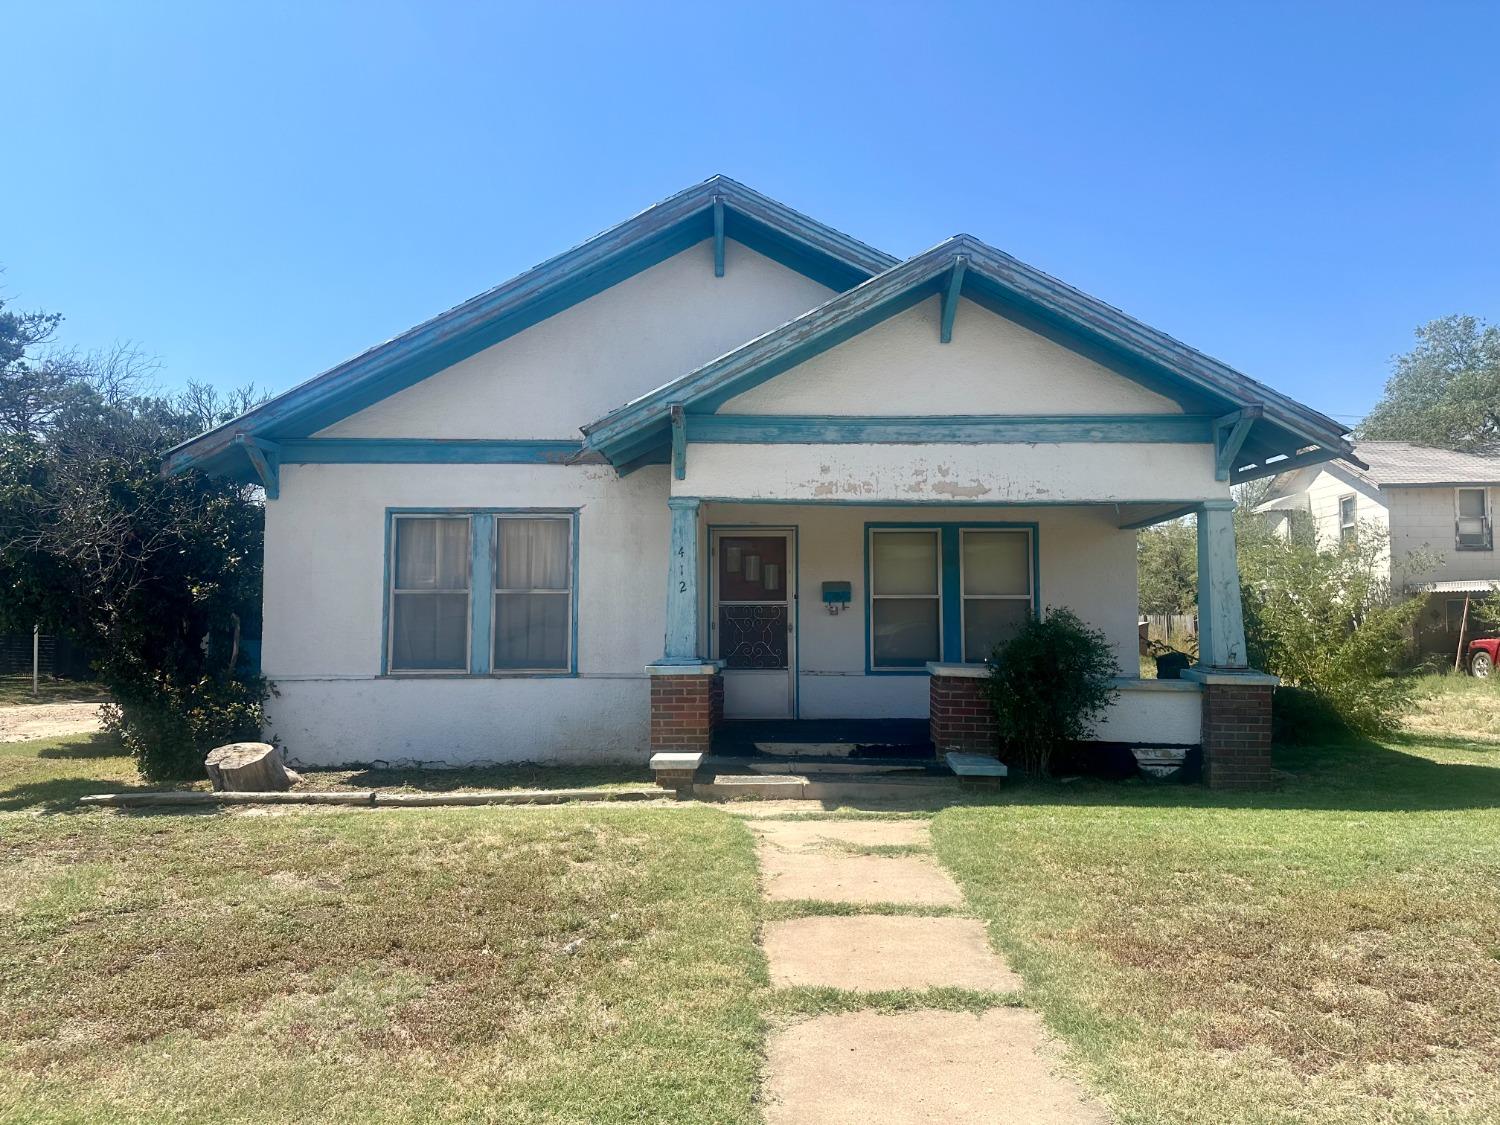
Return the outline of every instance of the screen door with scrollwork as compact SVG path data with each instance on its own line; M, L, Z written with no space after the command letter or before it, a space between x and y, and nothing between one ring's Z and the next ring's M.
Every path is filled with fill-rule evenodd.
M712 549L714 571L712 629L714 658L724 661L725 716L729 718L790 718L794 712L795 626L795 541L791 531L755 529L714 531Z

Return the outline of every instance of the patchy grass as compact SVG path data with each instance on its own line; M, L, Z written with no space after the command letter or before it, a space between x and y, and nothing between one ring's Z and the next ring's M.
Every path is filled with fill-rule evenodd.
M751 1122L763 1023L755 1003L766 973L754 941L758 904L751 836L740 820L706 808L351 810L321 808L184 815L62 811L78 793L131 785L135 768L111 740L101 737L0 747L0 925L6 936L0 967L0 1120L178 1122L251 1120L605 1122Z
M108 702L108 693L97 684L49 677L43 677L39 683L39 693L33 696L31 675L12 675L0 676L0 706L76 702Z
M1482 711L1489 684L1429 691L1409 733L1387 743L1278 752L1278 764L1292 773L1273 794L1217 795L1196 788L1086 782L1018 787L1006 808L948 810L934 821L934 844L1026 984L1025 998L1071 1046L1073 1059L1126 1123L1472 1123L1500 1121L1500 929L1500 742Z
M1490 743L1500 749L1500 676L1478 679L1463 673L1427 674L1416 679L1416 709L1406 722L1407 733L1418 738L1434 738L1446 743Z
M653 776L646 764L545 765L524 763L520 764L456 769L380 768L372 767L338 770L311 768L299 769L302 781L298 788L303 790L376 789L400 792L456 792L487 790L639 786L653 782Z

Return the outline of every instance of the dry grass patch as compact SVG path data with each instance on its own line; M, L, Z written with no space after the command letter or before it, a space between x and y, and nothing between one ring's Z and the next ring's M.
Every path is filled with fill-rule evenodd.
M1459 735L1412 735L1393 746L1366 745L1277 753L1293 776L1274 794L1219 796L1196 788L1094 785L1022 787L1007 810L952 810L934 822L934 842L1027 986L1026 998L1073 1048L1073 1056L1125 1121L1146 1123L1481 1122L1500 1121L1500 931L1500 748Z
M53 813L64 790L124 776L120 761L109 757L33 759L33 776L18 784L16 761L0 757L11 769L0 817L0 921L8 946L0 965L0 1120L236 1120L751 1121L762 1022L753 1003L765 971L755 944L755 869L749 833L739 821L708 809L322 810L280 816ZM52 796L19 809L14 803L40 791Z

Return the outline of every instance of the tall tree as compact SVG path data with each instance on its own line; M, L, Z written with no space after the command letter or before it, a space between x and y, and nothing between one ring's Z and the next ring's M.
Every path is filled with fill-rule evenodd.
M1462 450L1473 449L1500 442L1500 326L1490 325L1478 317L1454 315L1435 320L1417 330L1418 343L1412 350L1396 358L1384 395L1359 428L1359 437L1373 440L1404 440Z

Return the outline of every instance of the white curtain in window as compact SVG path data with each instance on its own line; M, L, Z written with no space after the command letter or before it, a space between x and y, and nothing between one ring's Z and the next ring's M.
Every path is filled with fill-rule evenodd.
M496 669L559 670L568 668L571 624L571 591L569 579L571 548L571 521L557 518L502 518L497 520L497 552L493 664Z
M468 667L469 587L469 522L467 518L400 518L395 523L395 570L392 595L392 670L461 671Z

